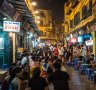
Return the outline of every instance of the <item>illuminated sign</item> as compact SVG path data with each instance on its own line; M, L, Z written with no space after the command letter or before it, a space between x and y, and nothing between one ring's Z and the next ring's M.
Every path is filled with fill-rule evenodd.
M20 22L8 21L4 21L3 24L3 31L14 32L19 32L20 30Z
M90 40L86 41L86 46L94 45L93 44L93 40Z
M78 42L83 42L83 36L78 36Z
M70 42L75 43L77 42L77 38L72 38L71 37Z

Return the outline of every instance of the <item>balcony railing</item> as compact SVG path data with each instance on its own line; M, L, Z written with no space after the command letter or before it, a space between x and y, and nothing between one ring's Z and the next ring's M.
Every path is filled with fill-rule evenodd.
M82 18L83 20L88 18L88 17L92 16L92 0L91 2L90 0L88 5L90 6L87 6L87 5L82 8Z
M79 1L77 0L71 0L73 1L72 4L71 8L73 9L74 8L79 4Z
M70 28L73 28L73 24L74 24L73 20L70 20Z
M66 6L69 6L70 2L70 0L68 0L66 4Z
M79 1L77 0L71 0L72 4L71 6L68 5L69 7L67 12L65 13L68 15L70 15L72 11L72 9L76 7L79 3ZM70 2L69 0L66 4L67 7L67 4L71 4L70 3Z
M69 15L70 15L72 11L71 8L69 8L66 14Z

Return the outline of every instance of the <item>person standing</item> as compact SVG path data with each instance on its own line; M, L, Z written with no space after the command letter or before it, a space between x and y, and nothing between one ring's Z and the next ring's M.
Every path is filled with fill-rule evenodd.
M67 72L61 71L61 67L60 63L57 62L53 64L53 70L54 72L48 77L48 81L52 83L53 83L54 89L55 90L69 90L69 86L68 82L70 78Z
M64 49L62 45L58 50L59 52L59 56L61 60L63 58L64 50Z
M28 58L28 54L26 52L23 56L22 61L21 59L21 63L22 67L25 63L29 62Z
M87 50L85 46L83 45L81 45L82 51L82 55L84 58L84 62L86 62L86 56Z
M29 88L30 86L31 90L48 90L48 85L45 78L41 77L40 75L41 71L39 67L38 67L34 69L33 72L33 76L29 83Z
M44 69L42 65L41 65L39 60L37 60L34 62L34 66L30 67L30 75L31 79L33 75L33 70L38 67L38 69L39 67L41 71L40 75L42 76L43 72Z
M58 49L56 44L53 49L53 56L57 56L57 58L59 54Z
M53 64L52 60L49 60L48 63L47 72L47 76L51 75L53 72Z

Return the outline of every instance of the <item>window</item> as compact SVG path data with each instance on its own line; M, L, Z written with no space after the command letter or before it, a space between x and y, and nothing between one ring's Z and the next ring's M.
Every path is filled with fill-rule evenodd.
M40 20L40 26L43 26L43 20Z
M68 0L66 4L66 6L69 6L70 4L70 0Z
M41 17L45 17L44 12L45 11L40 11L40 15Z
M70 0L72 4L77 1L79 0Z
M74 25L78 25L80 22L80 12L78 12L74 17Z
M73 20L70 20L70 28L73 28Z
M41 32L42 35L43 33L43 31L39 31Z
M88 17L92 15L92 1L91 0L89 1L88 12Z
M92 1L90 0L88 5L84 6L82 9L82 18L83 20L87 18L92 15Z
M87 10L87 6L83 6L82 11L82 18L83 20L86 19Z
M23 47L23 37L22 36L18 36L18 47Z

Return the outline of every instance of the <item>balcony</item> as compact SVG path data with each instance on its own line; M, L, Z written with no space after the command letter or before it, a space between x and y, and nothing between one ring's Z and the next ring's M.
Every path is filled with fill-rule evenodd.
M71 0L72 5L70 7L69 4L70 6L70 1L67 2L66 5L68 8L67 12L65 13L68 15L70 15L72 11L72 9L74 9L79 3L79 1L77 0Z
M70 4L70 0L68 0L66 4L66 6L69 6Z
M74 9L79 3L79 1L77 0L72 0L72 3L71 8Z
M72 11L71 8L69 8L66 14L69 15L70 15Z

